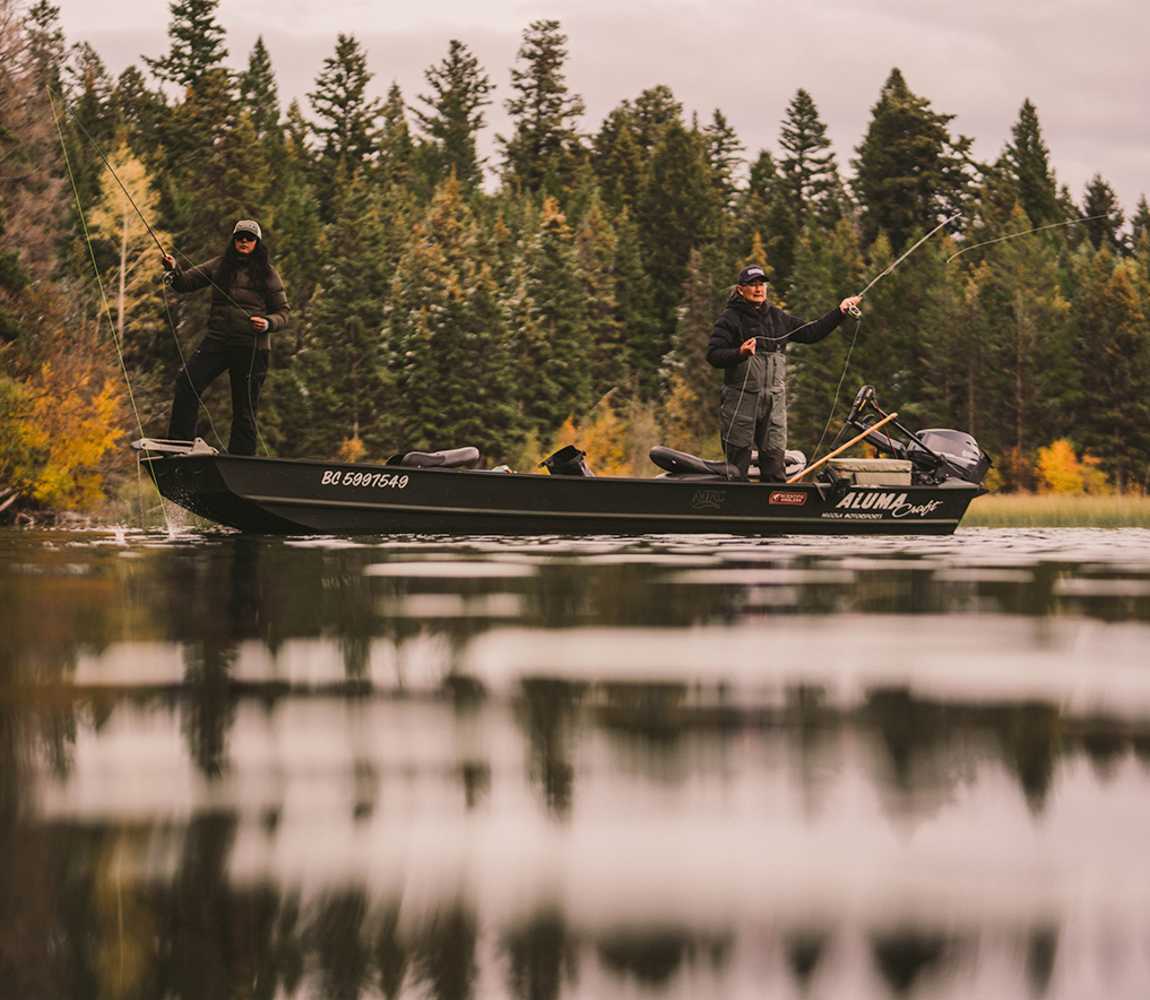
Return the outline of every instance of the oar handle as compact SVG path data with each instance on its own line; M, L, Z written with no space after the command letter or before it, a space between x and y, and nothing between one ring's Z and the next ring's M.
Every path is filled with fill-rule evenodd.
M898 417L897 411L891 413L850 440L832 451L822 458L785 481L789 485L799 481L806 475L861 441L872 433Z

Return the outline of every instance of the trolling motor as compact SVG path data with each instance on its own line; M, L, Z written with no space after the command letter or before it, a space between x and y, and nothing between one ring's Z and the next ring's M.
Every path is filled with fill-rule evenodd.
M953 429L935 428L914 432L894 419L888 424L909 439L901 441L884 432L876 430L866 436L865 441L880 451L894 458L911 461L915 480L933 485L954 478L980 486L993 462L969 433ZM863 385L857 394L845 422L862 432L891 416L880 407L873 386Z

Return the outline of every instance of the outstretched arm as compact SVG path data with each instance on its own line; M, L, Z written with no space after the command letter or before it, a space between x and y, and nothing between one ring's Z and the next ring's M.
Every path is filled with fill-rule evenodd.
M165 268L170 275L170 284L175 291L183 293L191 292L207 287L213 283L213 276L219 264L219 257L187 269L181 269L172 255L164 255Z

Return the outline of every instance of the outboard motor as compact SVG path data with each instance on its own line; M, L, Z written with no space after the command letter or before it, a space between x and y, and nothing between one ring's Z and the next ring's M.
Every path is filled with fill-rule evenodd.
M966 432L950 429L928 429L918 432L918 442L913 442L907 447L908 455L915 462L915 452L921 451L919 443L930 452L943 457L949 470L960 479L980 486L992 464L990 457L982 451L975 439Z
M914 476L917 481L938 483L951 477L980 486L993 462L969 433L953 429L935 428L914 432L895 421L891 424L909 439L903 442L882 431L876 431L868 435L864 441L893 458L909 460L913 463ZM888 415L878 406L873 387L864 385L857 394L846 422L862 430Z

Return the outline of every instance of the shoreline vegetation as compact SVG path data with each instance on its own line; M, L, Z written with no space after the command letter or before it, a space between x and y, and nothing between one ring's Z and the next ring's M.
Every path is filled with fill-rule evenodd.
M1039 527L1150 528L1150 496L1138 494L1087 495L1014 493L1010 494L991 494L975 499L962 522L962 527Z

